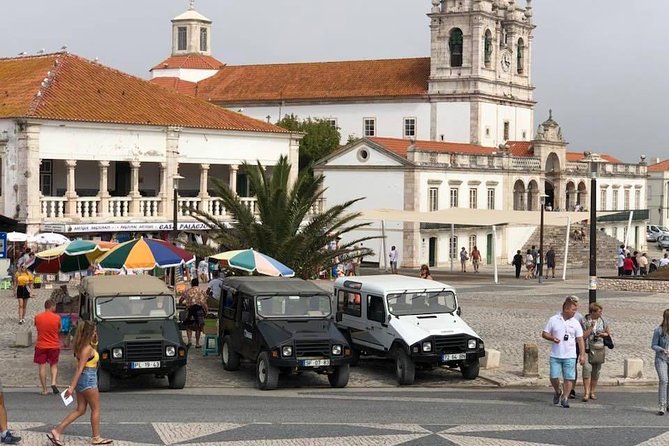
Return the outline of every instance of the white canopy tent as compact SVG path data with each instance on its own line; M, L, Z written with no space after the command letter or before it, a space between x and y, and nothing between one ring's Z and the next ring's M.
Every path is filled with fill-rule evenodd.
M421 223L460 225L475 226L492 226L493 235L493 262L495 283L498 283L497 249L496 232L497 226L504 225L540 225L541 211L519 211L495 210L460 208L451 208L442 210L430 212L410 211L391 209L362 210L359 219L368 220L395 221ZM581 222L589 219L590 212L552 212L544 211L544 226L567 226L567 236L565 242L565 253L563 273L563 279L566 279L566 269L568 250L568 240L571 222ZM615 212L597 212L598 217L606 215L615 214Z

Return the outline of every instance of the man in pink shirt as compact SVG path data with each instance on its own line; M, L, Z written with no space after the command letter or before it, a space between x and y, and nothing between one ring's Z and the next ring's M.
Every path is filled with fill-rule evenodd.
M37 341L35 346L34 361L39 367L39 377L42 388L42 394L45 395L49 394L46 383L46 364L49 363L51 376L51 389L54 394L58 394L59 390L56 385L57 375L57 367L60 351L60 343L59 334L61 327L61 319L59 315L55 313L55 304L53 300L49 299L44 303L45 311L36 315L34 320L37 331Z

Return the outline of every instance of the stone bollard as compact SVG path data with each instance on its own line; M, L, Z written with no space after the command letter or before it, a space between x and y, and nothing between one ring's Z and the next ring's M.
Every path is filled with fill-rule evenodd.
M15 347L28 347L32 346L32 331L18 331L17 333L16 331Z
M537 344L524 344L523 369L523 377L539 377L538 366L538 348Z
M489 369L498 368L500 364L500 359L501 355L499 351L492 349L485 349L485 356L480 359L480 366L484 369Z
M633 378L635 379L643 377L643 359L639 358L625 358L624 363L624 375L623 373L624 378Z

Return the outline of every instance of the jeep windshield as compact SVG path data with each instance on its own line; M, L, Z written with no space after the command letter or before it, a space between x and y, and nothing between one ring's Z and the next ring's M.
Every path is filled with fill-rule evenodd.
M412 315L419 315L445 313L451 313L457 310L457 306L454 293L450 291L441 290L439 291L408 291L400 293L392 293L387 295L387 300L389 312L395 316Z
M275 295L271 296L259 296L256 301L257 307L257 314L264 318L321 318L330 316L331 312L331 302L329 297L325 295Z
M174 313L174 298L170 295L162 295L154 296L146 295L144 296L103 296L95 299L96 315L103 319L131 319L164 318L171 317Z

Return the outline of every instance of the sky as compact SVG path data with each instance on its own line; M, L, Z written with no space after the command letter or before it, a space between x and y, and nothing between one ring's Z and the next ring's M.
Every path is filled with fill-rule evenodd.
M669 13L669 0L626 1L622 0L534 0L533 80L536 90L535 126L547 119L549 108L560 124L571 151L588 151L611 154L627 162L638 162L641 154L646 154L649 162L669 158L667 122L663 109L669 98L669 84L665 79L669 69L669 55L663 33ZM267 63L417 57L429 56L430 42L428 14L432 0L196 0L196 9L213 21L212 51L217 59L229 65ZM171 19L187 9L188 0L2 0L3 25L0 29L0 57L11 57L23 51L33 54L42 49L52 53L67 44L69 51L147 79L150 68L169 56L171 43ZM523 7L526 0L517 0Z

